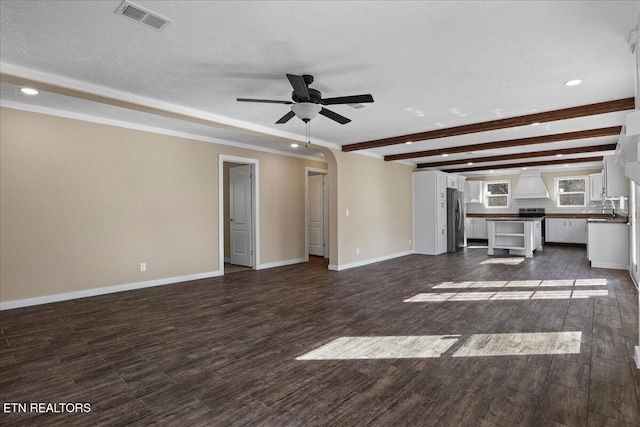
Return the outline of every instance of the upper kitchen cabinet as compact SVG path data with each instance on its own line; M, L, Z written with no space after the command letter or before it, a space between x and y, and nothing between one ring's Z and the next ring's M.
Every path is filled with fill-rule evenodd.
M447 188L459 189L458 184L458 180L456 176L452 175L447 175Z
M483 181L466 181L465 186L465 203L483 203Z
M627 180L625 174L625 168L615 164L615 156L604 156L604 181L605 197L611 197L628 196Z
M458 183L457 190L461 192L465 192L465 185L466 177L461 176L457 176Z
M603 173L598 173L594 174L590 174L589 177L590 201L602 201L604 192L603 177Z

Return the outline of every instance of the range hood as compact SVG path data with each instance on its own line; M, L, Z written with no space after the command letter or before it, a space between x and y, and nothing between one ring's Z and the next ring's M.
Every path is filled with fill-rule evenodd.
M539 171L533 172L525 172L521 173L514 190L512 193L512 198L517 199L549 199L549 193L542 179Z

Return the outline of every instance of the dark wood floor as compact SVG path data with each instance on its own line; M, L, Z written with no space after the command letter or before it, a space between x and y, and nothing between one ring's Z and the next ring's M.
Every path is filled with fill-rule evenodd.
M326 270L325 260L268 270L243 272L217 278L1 312L0 387L1 402L89 402L93 411L88 414L0 413L2 425L159 425L344 426L367 425L396 426L581 426L639 425L640 371L633 368L632 351L638 336L637 293L626 272L589 268L583 248L546 246L543 252L519 263L517 258L486 257L486 249L467 249L461 253L433 257L414 255L339 273ZM385 337L453 335L459 340L438 357L416 358L301 360L295 359L340 337ZM578 353L452 357L477 334L538 333L580 331L581 337ZM484 292L528 292L532 299L402 302L418 294ZM531 297L544 286L517 281L569 279L569 282L547 282L544 291L576 290L572 280L581 279L581 289L608 291L606 296L568 297L571 292L553 294L552 300ZM484 281L473 288L460 283ZM513 288L503 285L507 280L518 286Z

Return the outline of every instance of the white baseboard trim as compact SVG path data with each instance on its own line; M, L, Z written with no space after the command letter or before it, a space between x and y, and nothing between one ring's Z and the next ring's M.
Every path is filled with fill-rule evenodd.
M329 265L328 270L339 271L363 266L392 259L409 255L416 253L412 250L408 251L391 254L371 259L360 261L355 262L347 264L337 265Z
M639 285L636 279L632 273L633 272L629 271L629 275L636 288L636 289L640 289Z
M222 275L221 271L208 272L169 278L152 280L98 288L44 296L4 302L0 302L0 311L43 304L107 294L151 287L172 284L194 280L216 277Z
M270 263L260 264L256 266L256 270L260 270L277 267L284 266L301 263L306 262L308 262L308 258L303 258L294 259L279 261Z
M629 265L613 263L606 263L608 262L603 263L595 262L591 261L591 267L596 268L612 269L621 270L629 270Z
M640 369L640 346L635 346L635 356L636 368L639 369Z

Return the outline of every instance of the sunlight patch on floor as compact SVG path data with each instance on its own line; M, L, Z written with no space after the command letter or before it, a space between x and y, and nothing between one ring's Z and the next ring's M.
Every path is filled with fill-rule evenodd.
M426 336L392 336L370 337L340 337L322 346L296 358L296 360L316 360L369 359L426 358L438 358L459 340L460 335L428 335Z
M515 291L493 292L462 292L440 293L420 293L402 301L405 302L423 302L468 301L522 300L555 299L576 299L598 297L608 297L608 290L588 290L544 291Z
M607 279L597 278L599 279L577 279L575 282L574 286L606 286L607 284Z
M573 286L575 281L575 280L568 279L564 279L562 280L543 280L540 286Z
M518 265L524 261L526 259L523 257L509 257L505 258L490 258L481 262L480 264L492 264L513 265Z
M607 279L564 279L562 280L523 280L501 281L474 281L452 282L443 282L432 287L432 289L456 289L479 288L491 288L514 287L562 287L585 286L607 286Z
M582 332L555 332L488 334L473 334L451 357L511 356L534 355L573 354L580 353Z
M296 360L346 360L383 359L438 358L455 344L462 339L461 335L426 335L424 336L391 336L369 337L340 337L311 351L296 358ZM474 334L469 336L455 352L451 357L514 356L550 354L571 354L580 352L582 332L578 331L566 332L509 333L497 334Z
M467 249L488 249L488 245L478 244L467 244Z

